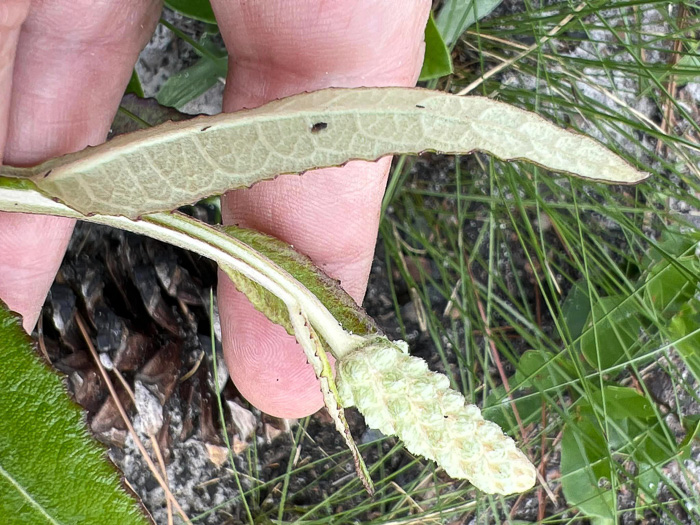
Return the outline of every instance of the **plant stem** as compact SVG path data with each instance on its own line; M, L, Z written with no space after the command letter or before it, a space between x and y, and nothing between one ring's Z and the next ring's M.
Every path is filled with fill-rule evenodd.
M0 178L0 211L18 212L62 216L110 226L151 237L197 253L213 260L223 267L229 268L254 281L282 300L288 308L292 321L303 314L328 344L333 356L338 359L363 343L364 338L348 333L321 302L291 275L248 246L216 228L176 212L144 215L140 220L132 220L125 217L106 215L96 215L86 216L65 205L46 197L31 187L29 181Z

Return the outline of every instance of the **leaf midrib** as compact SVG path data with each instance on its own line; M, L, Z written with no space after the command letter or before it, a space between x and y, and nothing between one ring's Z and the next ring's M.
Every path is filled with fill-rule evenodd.
M56 520L47 512L45 508L28 493L0 464L0 474L7 479L10 484L16 489L31 506L35 508L51 523L55 525L64 525L63 523Z

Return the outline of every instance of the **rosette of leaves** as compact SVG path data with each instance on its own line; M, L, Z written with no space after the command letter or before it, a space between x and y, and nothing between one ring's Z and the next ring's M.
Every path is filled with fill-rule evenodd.
M169 210L230 189L247 187L283 173L300 173L315 168L341 165L354 159L373 160L389 154L408 154L426 151L460 154L481 150L506 160L527 160L550 169L606 182L632 184L647 177L594 140L565 131L535 115L487 98L455 96L426 90L399 88L325 90L291 97L239 113L172 122L120 136L108 143L28 168L0 167L0 210L58 215L104 224L143 234L194 251L215 261L260 310L295 336L317 374L326 405L353 454L357 468L368 490L372 490L369 475L346 424L342 406L356 404L370 423L387 433L397 433L413 452L435 460L452 476L466 478L485 491L505 494L528 489L534 482L534 468L497 426L482 419L477 408L466 404L462 395L449 389L445 377L429 371L423 362L404 353L405 346L382 337L368 318L339 287L288 246L255 232L211 226ZM340 391L336 385L327 353L338 359Z

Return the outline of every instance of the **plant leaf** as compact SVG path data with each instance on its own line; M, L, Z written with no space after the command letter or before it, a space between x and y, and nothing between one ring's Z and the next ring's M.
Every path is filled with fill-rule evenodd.
M484 419L488 420L496 424L509 434L515 433L519 430L513 407L514 404L522 421L526 426L541 417L542 401L541 395L528 395L521 397L515 397L512 402L506 392L505 387L500 386L491 390L489 394L484 401L482 413Z
M453 45L465 31L477 21L483 18L492 12L503 0L448 0L443 4L436 21L436 25L448 47L452 47Z
M206 92L218 82L220 78L226 78L226 58L214 60L204 57L191 66L170 76L161 88L156 97L159 103L168 106L179 108Z
M165 4L172 9L194 19L213 24L217 24L214 13L209 0L165 0Z
M58 375L40 362L32 347L30 339L23 330L19 319L0 302L0 415L0 515L4 524L71 524L114 523L129 525L143 525L149 522L141 513L137 504L122 488L115 468L106 460L106 451L89 436L81 410L70 400Z
M624 296L620 295L603 297L593 306L589 321L590 326L582 335L580 341L580 348L587 362L598 370L604 370L617 364L631 354L636 353L642 321L635 305ZM592 322L595 317L597 324L594 331Z
M612 490L600 487L601 480L609 480L612 474L606 452L607 448L605 439L598 426L593 423L586 418L582 418L574 427L570 424L566 425L563 432L561 444L561 480L563 492L569 504L576 506L588 516L600 518L610 523L614 522L615 499L616 495Z
M453 67L450 52L447 48L436 26L431 12L425 30L425 53L422 67L419 78L419 82L440 77L453 73Z
M605 182L636 183L647 177L593 139L565 131L535 114L486 98L457 96L427 90L403 88L361 88L357 89L331 89L289 97L252 110L163 124L157 127L120 136L104 144L52 160L32 168L2 167L0 175L19 177L30 176L41 192L85 214L107 214L131 217L174 208L226 190L247 187L259 181L276 177L279 173L300 173L314 168L340 165L352 159L373 160L392 153L418 153L429 150L455 154L484 150L506 160L525 159L551 169Z
M591 309L587 286L585 280L580 280L574 283L574 284L561 305L561 319L568 328L569 335L572 341L577 339L582 333L588 320Z
M132 75L128 84L125 90L125 94L132 94L138 97L144 97L144 94L142 85L136 69L132 70Z
M515 375L515 384L519 387L527 387L542 391L556 388L570 382L575 375L575 369L569 360L560 355L558 356L544 350L527 350L520 358L518 364L518 369Z
M594 391L590 397L590 401L599 407L601 411L605 410L605 415L609 418L619 420L631 417L645 419L655 418L655 413L649 399L635 390L631 388L612 385L605 385L603 389Z
M327 276L307 257L301 254L285 242L260 232L253 230L231 226L221 228L224 232L247 245L290 274L321 301L346 331L358 335L368 335L380 332L375 323L364 311L341 287L339 282ZM293 331L290 324L288 311L283 302L257 283L239 274L226 272L239 290L244 293L255 307L274 322L281 325L293 336Z
M195 48L201 57L196 63L170 76L160 89L156 97L159 103L167 106L179 108L201 95L215 85L221 79L225 79L228 71L228 56L225 49L221 48L208 34L200 39L199 44L202 48L201 52ZM203 50L209 51L203 55Z

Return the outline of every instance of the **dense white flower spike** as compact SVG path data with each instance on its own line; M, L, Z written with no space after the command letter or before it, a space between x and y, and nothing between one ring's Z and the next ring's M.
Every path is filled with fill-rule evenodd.
M405 342L393 343L381 337L343 356L336 365L338 390L344 407L356 406L364 416L368 425L388 435L396 435L402 439L409 451L435 461L452 477L469 480L474 486L487 493L509 494L526 491L535 484L536 471L534 466L497 425L484 419L476 406L467 404L462 394L450 389L448 377L429 370L424 360L408 355Z

